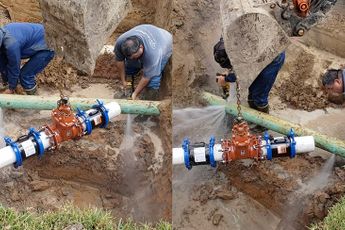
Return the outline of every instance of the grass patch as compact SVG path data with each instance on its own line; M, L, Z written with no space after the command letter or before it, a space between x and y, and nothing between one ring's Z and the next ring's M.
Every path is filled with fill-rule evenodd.
M72 225L82 225L84 229L103 230L115 230L113 229L122 230L172 230L171 224L163 221L160 222L155 225L145 224L139 224L135 223L131 220L114 219L109 212L105 212L101 210L91 208L82 210L71 205L67 205L55 212L36 213L26 212L18 212L10 208L6 208L0 205L0 229L9 230L49 230L47 229L58 230L63 229Z
M309 228L312 230L341 230L345 229L345 196L343 197L342 197L338 203L331 208L328 214L322 222L311 227Z

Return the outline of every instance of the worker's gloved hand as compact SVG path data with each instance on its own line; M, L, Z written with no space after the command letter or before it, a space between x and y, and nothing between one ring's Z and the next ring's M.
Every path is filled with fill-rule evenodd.
M230 83L236 82L237 78L235 73L228 71L229 72L221 73L217 73L216 81L220 86L224 86L226 82L232 82Z
M217 73L216 81L218 84L218 85L222 87L225 86L226 82L225 81L225 76Z

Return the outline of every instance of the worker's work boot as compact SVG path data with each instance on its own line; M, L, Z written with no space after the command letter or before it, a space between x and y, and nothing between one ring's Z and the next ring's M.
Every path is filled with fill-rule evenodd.
M37 86L36 84L33 88L29 89L24 89L27 95L36 95L37 93Z
M8 87L8 83L1 75L0 80L0 91L6 90Z
M268 104L264 106L257 106L253 100L249 99L248 98L248 103L250 108L257 110L257 111L269 114L269 106ZM251 131L255 134L260 134L260 135L264 133L264 132L268 130L268 129L264 127L253 123L249 123L249 127Z
M130 99L134 91L134 87L132 82L128 82L127 80L127 87L124 88L123 97L127 99Z
M257 111L269 114L269 104L267 104L263 106L257 106L253 100L248 99L248 103L250 108L257 110Z
M131 97L135 89L135 75L126 75L126 81L127 83L126 87L123 88L123 91L121 97L123 99L131 99Z
M8 83L6 82L1 82L0 85L0 91L3 91L7 89L8 87Z
M254 109L260 112L266 113L269 114L269 105L268 104L264 106L258 106L254 107Z
M147 88L145 88L141 94L141 100L147 100L154 101L158 101L160 96L160 92L159 89Z

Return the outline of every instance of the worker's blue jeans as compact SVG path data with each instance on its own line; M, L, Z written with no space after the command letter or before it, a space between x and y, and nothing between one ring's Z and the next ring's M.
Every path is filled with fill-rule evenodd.
M36 75L42 71L49 63L53 58L54 56L54 51L50 50L41 50L29 58L29 59L21 69L20 72L19 81L23 88L28 90L34 88L36 85ZM8 78L6 68L7 63L1 63L0 68L2 75L3 80L4 82L8 82Z
M266 106L268 103L268 99L269 93L276 79L277 75L284 63L285 57L285 52L279 54L271 63L262 70L258 76L249 87L249 93L248 100L253 100L255 104L256 105L261 107L262 106Z
M138 60L126 59L125 62L125 71L126 75L136 75L142 68L142 63ZM170 58L171 57L167 58L163 58L163 59L161 63L161 71L160 75L155 76L151 77L150 81L147 86L147 88L158 89L160 88L160 84L161 78L163 74L163 71Z

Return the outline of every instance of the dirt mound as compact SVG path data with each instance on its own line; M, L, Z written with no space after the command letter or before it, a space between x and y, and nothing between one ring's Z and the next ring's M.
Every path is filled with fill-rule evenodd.
M121 85L119 81L118 73L117 69L115 65L115 59L114 54L110 53L104 53L97 58L95 70L93 76L86 75L79 71L59 57L55 57L44 70L43 72L38 75L38 81L40 85L57 89L61 91L63 90L67 90L71 91L72 87L77 84L83 88L87 88L90 84L102 82L108 84L116 90L120 90Z
M92 76L92 77L96 77L110 79L119 78L117 69L115 65L116 61L115 62L115 57L114 53L104 53L98 57L96 61L96 65L94 73Z
M78 81L77 76L78 78L78 71L70 65L66 63L65 62L64 60L58 57L55 57L44 70L43 72L39 74L37 80L39 84L54 88L60 90L60 91L64 89L69 90L70 90L72 86L76 84Z
M320 82L321 73L315 76L315 72L313 71L315 63L315 55L302 49L298 56L297 54L292 62L288 62L285 68L288 72L281 84L277 84L276 88L282 101L295 108L310 111L317 109L321 109L326 108L329 104L327 100L327 96L321 88ZM325 69L331 64L326 62L322 68Z
M0 2L0 26L2 26L10 22L11 20L10 14L8 8L9 7L7 7Z
M34 22L38 23L42 21L42 16L41 11L38 0L2 0L1 3L5 6L6 6L10 14L10 16L13 21L20 22Z
M311 157L307 155L303 155L293 159L275 159L271 162L269 161L261 162L257 164L245 165L240 162L235 162L231 163L231 167L225 165L221 166L220 170L228 175L230 185L234 186L282 217L284 222L284 218L288 218L289 224L295 223L296 229L303 229L304 227L321 220L325 217L329 208L334 205L337 201L345 192L345 187L340 185L343 183L345 172L343 168L337 167L331 171L328 181L332 181L332 185L324 181L325 185L317 184L320 187L309 193L304 186L313 187L308 183L315 178L322 177L320 173L325 162L321 157ZM292 204L288 203L291 199L294 200Z

